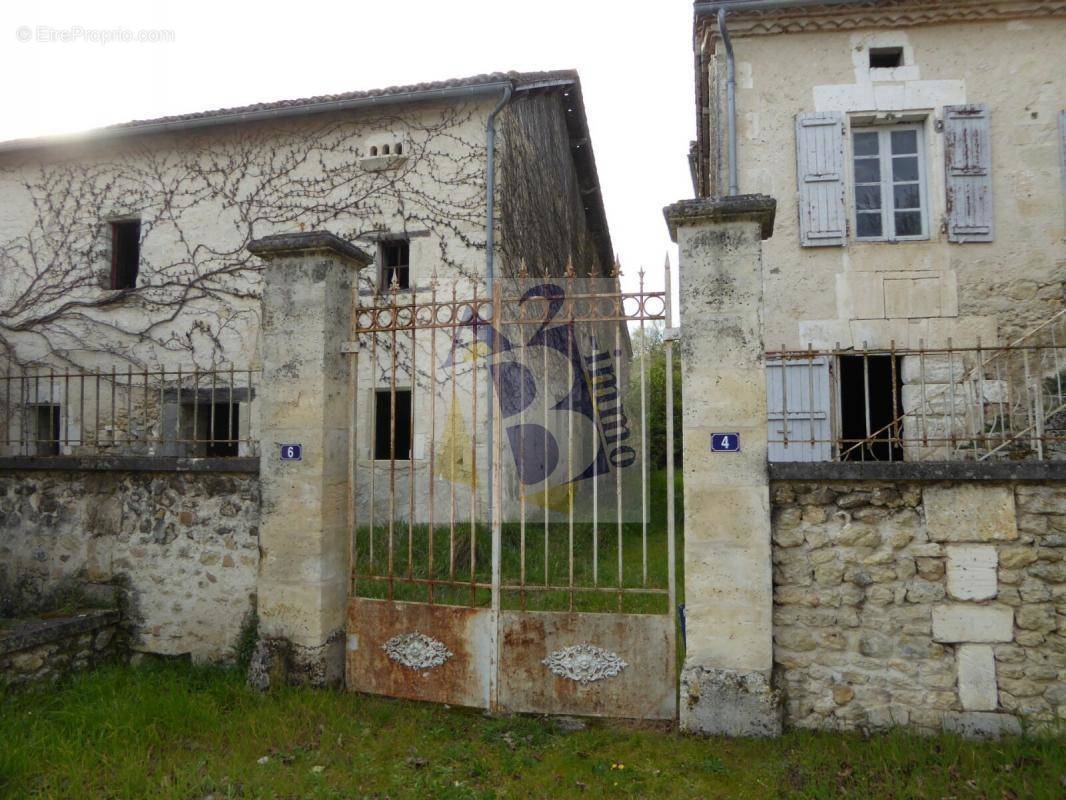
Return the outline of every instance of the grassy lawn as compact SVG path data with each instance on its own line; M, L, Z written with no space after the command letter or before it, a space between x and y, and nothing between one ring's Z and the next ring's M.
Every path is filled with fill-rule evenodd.
M661 728L615 723L590 723L587 728L569 733L548 720L522 717L490 718L480 713L334 692L292 689L264 696L247 691L238 672L153 664L136 668L106 668L49 691L0 694L0 797L143 798L478 798L636 797L645 798L1061 798L1066 795L1066 738L1024 738L976 744L950 737L876 736L793 733L773 743L690 738Z
M590 587L618 587L619 545L621 542L622 586L628 589L648 588L665 591L668 581L665 471L652 471L648 478L648 524L645 530L639 522L615 522L611 511L612 497L603 498L599 522L593 526L588 508L577 510L572 528L565 519L552 519L545 527L541 510L530 506L524 531L524 562L522 526L510 520L501 526L501 572L503 585L519 585L524 567L526 584L535 588L526 591L506 590L501 594L503 609L566 611L570 606L570 591L535 589L537 585L568 586L570 581L570 540L573 536L573 608L578 611L670 614L665 594L628 594L594 591ZM472 549L475 581L487 585L491 580L491 526L458 522L454 526L434 525L432 567L430 559L430 527L400 521L395 522L391 534L387 525L359 528L356 535L357 565L360 573L386 574L391 541L393 572L393 599L425 602L429 600L426 584L404 582L408 574L418 579L469 581ZM464 605L488 606L491 600L488 587L473 591L463 586L436 586L434 601ZM681 474L679 469L675 477L676 546L679 555L683 550L683 516ZM363 579L358 586L359 596L383 598L388 596L388 581ZM684 597L679 585L679 603Z

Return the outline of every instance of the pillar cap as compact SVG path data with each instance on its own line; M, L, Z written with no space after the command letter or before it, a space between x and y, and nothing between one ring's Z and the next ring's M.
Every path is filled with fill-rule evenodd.
M297 255L325 254L336 255L356 263L361 267L369 265L373 262L373 258L357 247L328 231L310 231L302 232L275 234L253 240L247 246L248 251L266 260Z
M757 194L731 196L683 200L664 208L663 212L673 241L677 242L677 228L682 227L706 224L749 220L760 224L763 240L772 237L776 208L776 200L766 195Z

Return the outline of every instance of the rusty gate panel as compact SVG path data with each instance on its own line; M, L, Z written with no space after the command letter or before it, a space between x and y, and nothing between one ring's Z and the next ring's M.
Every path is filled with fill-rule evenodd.
M493 612L487 609L370 599L355 597L348 602L347 688L357 691L403 698L482 708L489 707L491 657L495 623Z
M673 719L676 715L676 687L674 682L676 654L674 619L668 615L596 614L557 612L504 612L500 615L499 707L513 712L579 715L645 719Z

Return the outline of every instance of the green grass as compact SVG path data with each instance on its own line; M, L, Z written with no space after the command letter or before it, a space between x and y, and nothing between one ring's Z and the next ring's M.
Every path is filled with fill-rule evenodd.
M666 590L668 574L665 473L657 470L649 475L646 578L644 566L644 531L640 523L624 522L619 526L609 515L613 498L603 499L603 518L595 528L589 521L573 523L573 609L580 611L622 611L630 613L669 613L665 594L622 594L587 590L591 587L618 587L618 547L621 534L623 588ZM392 599L426 602L429 598L427 585L402 580L409 574L415 578L454 579L460 583L470 580L471 549L474 553L474 580L485 585L491 582L491 528L486 524L456 523L454 530L445 524L433 526L433 560L430 568L429 526L396 521L391 532L393 581ZM545 529L539 509L528 508L525 529L525 584L540 585L569 586L570 580L570 524L554 518ZM365 574L370 564L375 575L387 574L390 534L388 526L376 525L372 530L364 525L357 531L356 548L358 570ZM502 592L503 609L569 610L571 592L535 590ZM522 527L513 521L502 524L501 573L504 585L519 585L522 574ZM436 586L434 601L455 604L489 606L489 589L457 586ZM361 580L357 589L360 596L381 598L389 596L387 580ZM682 493L680 469L675 478L676 535L678 558L682 550ZM371 539L374 546L372 562L370 550Z
M247 691L238 672L155 664L136 668L106 667L53 690L0 694L0 796L74 798L336 798L738 798L1062 798L1066 792L1066 738L1022 738L974 744L949 736L925 738L901 734L863 738L857 735L793 733L770 742L694 738L651 726L595 722L578 732L563 732L552 721L528 717L492 718L477 712L334 692L292 688L264 696Z

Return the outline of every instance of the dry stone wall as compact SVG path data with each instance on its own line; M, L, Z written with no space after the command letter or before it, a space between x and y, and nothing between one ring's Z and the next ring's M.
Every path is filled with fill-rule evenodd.
M57 599L85 596L97 602L113 595L122 607L132 650L167 655L189 655L198 662L231 659L243 623L255 606L259 553L259 480L255 474L204 472L60 471L7 470L0 472L0 613L9 615L54 606Z
M1019 730L1021 723L1047 724L1066 719L1066 484L851 482L781 482L773 484L774 654L776 681L786 696L786 723L796 727L831 729L880 729L900 725L929 729L947 728L976 734Z
M123 660L126 654L125 641L119 626L120 617L117 611L97 610L77 613L64 618L35 620L0 631L0 685L15 686L58 680L72 673L89 669L105 662Z

